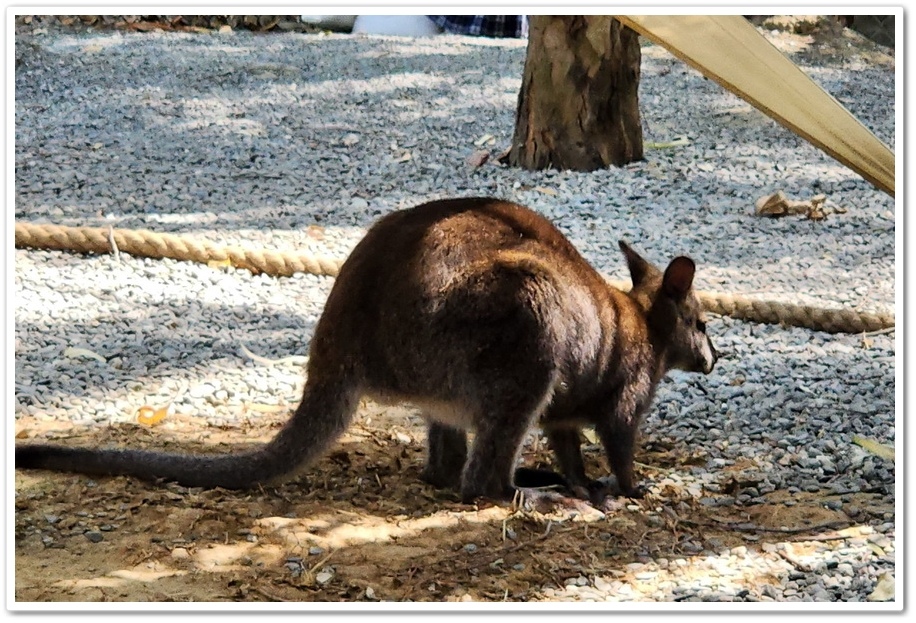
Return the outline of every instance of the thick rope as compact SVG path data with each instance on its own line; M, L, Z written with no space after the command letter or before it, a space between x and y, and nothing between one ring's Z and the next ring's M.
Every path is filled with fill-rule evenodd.
M254 273L264 273L274 276L289 276L301 272L319 275L336 276L342 263L340 259L303 252L289 253L266 250L257 250L238 247L222 247L189 237L143 230L134 230L75 227L17 222L15 230L15 243L17 248L53 249L85 253L107 254L117 251L133 255L158 259L167 258L205 263L229 261L232 266L247 269Z
M289 252L249 249L241 247L221 247L193 238L144 230L131 230L76 227L16 222L15 243L17 248L54 249L83 253L105 254L119 252L150 258L168 258L201 262L229 262L232 266L274 276L290 276L299 272L336 277L344 260L313 254L307 251ZM830 309L751 299L735 295L710 292L698 292L700 301L708 312L755 322L793 326L833 333L857 333L884 330L896 326L894 313L874 314L845 309ZM611 285L627 291L631 286L628 281L610 281Z

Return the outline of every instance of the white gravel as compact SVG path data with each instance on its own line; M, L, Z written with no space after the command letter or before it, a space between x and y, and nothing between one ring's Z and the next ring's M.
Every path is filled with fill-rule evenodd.
M526 43L445 36L425 40L296 34L52 33L17 38L15 219L69 225L139 228L198 235L215 242L281 249L309 248L342 258L378 215L436 198L487 194L525 203L554 219L599 270L620 278L626 276L615 242L622 237L659 262L681 253L695 257L700 289L754 294L786 301L884 311L895 306L895 202L853 173L656 47L644 47L641 101L647 143L689 137L685 147L647 150L647 162L590 173L520 171L488 163L475 170L466 161L481 137L493 135L485 147L499 153L511 139ZM180 407L214 424L235 421L243 403L295 404L302 381L299 366L258 366L239 353L242 345L267 358L304 355L332 279L309 276L272 278L188 263L17 250L15 254L15 413L95 425L128 419L138 406L179 395ZM756 471L731 504L750 504L771 491L874 491L894 501L894 466L851 445L853 434L895 443L895 335L835 335L713 318L708 327L723 358L709 378L675 374L661 385L644 436L703 450L710 460L691 474L701 500L716 488L716 469L752 462ZM884 572L894 572L894 519L851 507L846 512L886 540L879 556L866 537L832 550L833 567L791 566L779 552L711 552L712 583L683 581L678 560L647 564L619 578L574 579L546 599L755 600L864 600ZM889 145L894 147L894 71L853 61L804 68ZM797 216L776 220L753 217L754 200L779 189L799 200L821 193L847 211L817 223ZM731 576L747 570L767 559L777 582L755 592ZM106 360L64 354L67 348L89 349ZM664 588L645 594L638 587L651 580Z

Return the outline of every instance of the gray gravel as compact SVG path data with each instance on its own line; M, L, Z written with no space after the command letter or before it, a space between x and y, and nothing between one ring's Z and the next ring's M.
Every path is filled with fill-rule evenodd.
M489 163L475 169L465 161L485 134L494 137L483 147L499 153L511 139L526 43L445 36L423 40L292 34L52 33L17 37L15 218L34 222L150 229L199 235L217 243L284 249L308 248L342 258L377 216L433 198L488 194L525 203L554 219L593 263L612 277L626 276L615 240L625 238L656 261L687 253L699 263L698 287L788 301L875 311L893 309L895 298L895 201L655 46L644 48L641 100L646 141L664 142L686 135L685 147L647 150L647 162L592 173L519 171ZM299 365L258 366L239 353L242 345L264 358L304 355L332 280L305 275L279 279L187 263L16 250L15 258L15 414L92 425L128 420L137 407L161 398L216 425L235 421L244 403L295 404L302 381ZM718 471L745 464L748 484L727 503L750 506L770 491L831 491L839 496L870 490L894 501L894 465L850 445L857 433L891 445L895 440L895 335L834 335L712 318L708 327L723 355L714 374L705 378L675 374L661 384L644 436L703 451L709 462L680 477L702 503L717 503ZM841 543L816 543L823 551L809 561L774 548L709 551L707 558L647 561L610 578L570 578L565 591L544 591L548 600L863 601L885 572L894 573L895 515L877 516L841 499L830 502L868 529ZM894 147L894 71L853 60L802 67L886 142ZM821 223L794 216L773 221L752 216L755 199L778 190L799 199L826 193L828 208L846 208ZM755 585L754 574L771 573L776 583ZM67 348L89 349L105 361L71 351Z

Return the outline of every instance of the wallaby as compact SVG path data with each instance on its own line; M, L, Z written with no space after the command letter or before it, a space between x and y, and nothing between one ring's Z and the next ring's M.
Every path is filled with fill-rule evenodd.
M687 256L674 258L663 273L620 241L634 285L628 294L609 285L551 222L524 206L491 198L464 198L436 201L388 214L371 227L341 268L312 338L303 397L291 418L271 441L255 450L229 455L194 455L125 449L85 449L42 444L16 446L16 467L171 480L184 485L241 489L286 480L313 462L345 431L362 395L384 403L407 402L420 408L428 426L428 457L422 478L436 486L458 488L465 502L481 497L505 501L514 497L513 471L526 435L533 426L542 426L567 482L576 491L586 491L596 483L587 479L580 449L580 427L594 426L623 495L641 495L632 470L638 425L662 376L671 368L710 373L718 357L706 333L702 309L691 288L696 265ZM468 453L466 431L476 433Z

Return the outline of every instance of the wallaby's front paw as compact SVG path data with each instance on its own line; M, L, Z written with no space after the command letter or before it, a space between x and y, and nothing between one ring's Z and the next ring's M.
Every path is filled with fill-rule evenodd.
M434 468L427 465L419 476L421 480L439 489L452 489L457 490L460 486L460 472L438 468Z
M607 498L615 495L615 487L610 486L607 482L600 480L590 480L585 490L586 495L585 499L589 499L590 503L600 508Z
M502 503L510 502L517 496L517 490L513 487L508 487L498 491L483 492L474 490L462 490L461 497L463 504L473 504L481 500L489 500L493 502Z
M647 487L642 484L638 484L632 487L631 487L629 491L624 491L624 495L629 498L634 499L640 499L644 497L648 491Z
M612 493L605 495L604 499L599 502L592 503L606 513L614 513L624 509L631 501L641 499L649 489L642 485L631 486L629 491L621 491L619 487L615 487Z

